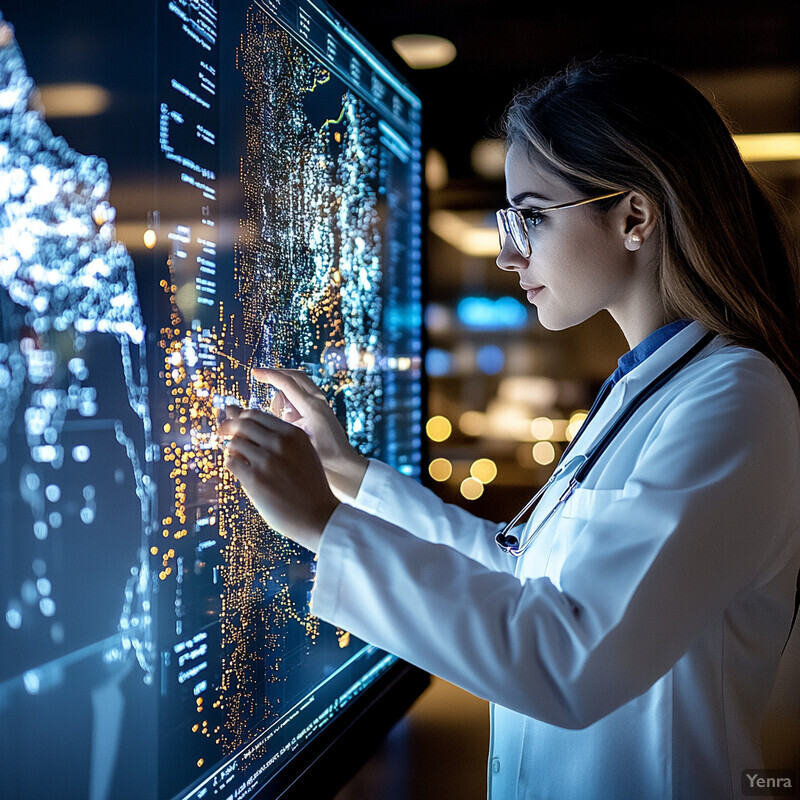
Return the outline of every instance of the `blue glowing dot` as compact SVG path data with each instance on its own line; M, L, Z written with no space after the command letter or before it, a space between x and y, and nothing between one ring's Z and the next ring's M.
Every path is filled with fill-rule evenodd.
M506 296L495 299L473 296L469 296L461 299L458 303L456 311L459 321L467 327L485 329L520 329L526 327L528 323L528 312L525 306L514 297Z
M40 610L43 615L47 617L51 617L55 614L56 608L55 602L49 597L45 597L40 600L39 605Z
M425 358L425 368L428 375L435 377L443 376L452 372L453 366L453 358L452 354L444 350L437 348L430 348L427 352Z
M38 694L41 685L39 675L35 670L31 670L23 674L23 681L26 691L30 694Z
M22 598L27 604L31 605L35 604L38 598L38 594L34 582L27 580L22 584L21 593Z
M15 630L20 629L22 622L22 616L19 610L15 608L10 608L6 613L6 621L9 627Z
M90 448L85 445L77 445L72 450L72 456L73 460L79 463L83 463L89 460L91 453Z
M478 351L476 355L476 362L479 370L485 374L492 375L498 374L503 368L505 364L505 357L502 350L497 345L484 345Z

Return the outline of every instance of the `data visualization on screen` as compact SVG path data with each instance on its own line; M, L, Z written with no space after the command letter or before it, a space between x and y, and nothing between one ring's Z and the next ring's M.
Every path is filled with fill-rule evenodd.
M315 557L268 528L224 465L219 426L229 406L269 408L273 390L256 379L257 367L303 369L325 394L357 448L419 478L422 421L420 102L408 85L326 4L301 0L160 0L139 10L101 10L108 20L52 18L0 7L0 122L5 134L0 151L0 477L6 529L0 549L2 785L15 797L148 798L245 798L286 785L282 777L324 730L398 665L397 658L315 618L312 612ZM87 83L112 84L110 116L60 123L39 106L36 84L59 79L44 53L77 30L87 37ZM136 24L136 50L116 52L111 41Z

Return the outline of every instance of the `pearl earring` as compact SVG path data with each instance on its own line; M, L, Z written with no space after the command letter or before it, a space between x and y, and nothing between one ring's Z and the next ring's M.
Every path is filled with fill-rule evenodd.
M626 239L624 243L626 248L630 251L634 251L639 249L642 243L642 238L639 234L631 233Z

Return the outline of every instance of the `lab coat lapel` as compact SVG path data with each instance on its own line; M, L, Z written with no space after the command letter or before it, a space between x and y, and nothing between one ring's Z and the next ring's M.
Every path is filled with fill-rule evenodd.
M581 434L580 439L567 457L568 459L587 452L596 441L604 434L606 429L635 397L684 354L708 332L701 323L694 321L669 339L637 366L619 380L586 428Z

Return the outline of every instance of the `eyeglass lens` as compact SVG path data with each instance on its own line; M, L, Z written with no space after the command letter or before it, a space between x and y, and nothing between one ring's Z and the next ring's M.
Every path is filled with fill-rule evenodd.
M530 256L530 244L525 222L521 215L514 209L505 209L497 212L497 221L500 245L501 250L504 246L507 235L510 235L515 246L519 253L526 257Z

